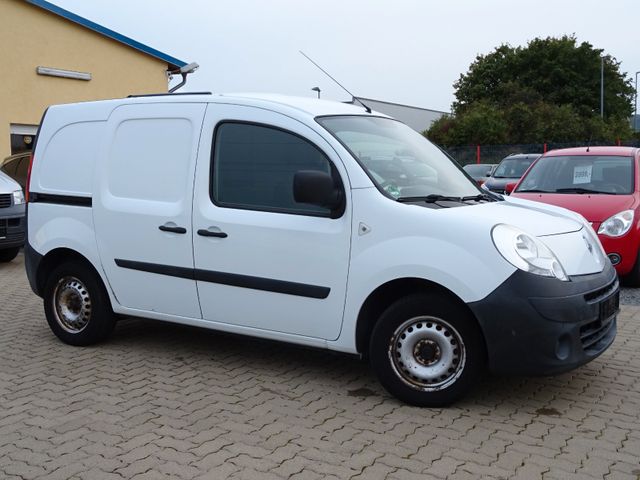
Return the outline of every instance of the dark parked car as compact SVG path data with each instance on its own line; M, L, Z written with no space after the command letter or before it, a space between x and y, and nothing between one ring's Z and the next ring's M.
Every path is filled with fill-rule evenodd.
M512 183L516 183L524 174L532 163L542 155L539 154L512 154L503 159L495 170L490 178L484 183L484 187L496 193L504 194L507 184Z
M9 262L15 258L24 242L25 232L25 200L23 192L18 183L0 171L0 263Z
M497 164L468 164L462 168L481 186L491 175L497 166Z
M26 185L29 162L31 152L21 152L7 157L0 162L0 171L17 181L24 191Z

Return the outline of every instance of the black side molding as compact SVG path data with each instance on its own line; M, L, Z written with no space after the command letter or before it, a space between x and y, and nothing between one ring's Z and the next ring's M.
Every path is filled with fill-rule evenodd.
M29 194L29 203L45 203L63 205L75 206L92 207L92 197L87 197L51 194L45 193L31 192Z
M194 274L195 270L191 268L171 266L159 264L126 260L120 259L115 259L116 265L122 268L130 269L176 277L195 280Z
M119 259L115 259L115 263L120 267L152 273L177 277L244 288L318 299L327 299L331 288L306 284L245 275L181 267Z
M195 274L196 280L264 291L319 299L323 299L327 298L330 292L330 288L294 282L285 281L266 278L221 272L196 269Z

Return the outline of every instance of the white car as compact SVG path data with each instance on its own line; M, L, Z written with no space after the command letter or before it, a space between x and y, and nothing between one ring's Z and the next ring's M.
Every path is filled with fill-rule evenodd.
M447 405L465 394L486 368L495 373L551 374L576 368L600 355L615 339L619 292L616 274L585 219L566 210L484 192L433 144L400 122L353 105L272 95L182 95L148 96L50 107L45 116L35 151L28 193L28 243L25 248L27 274L34 292L43 297L46 317L53 332L64 342L82 346L106 339L118 316L144 317L368 356L382 384L396 397L419 406Z
M0 263L11 262L18 254L20 249L24 242L25 234L25 201L22 189L19 184L7 175L0 171Z

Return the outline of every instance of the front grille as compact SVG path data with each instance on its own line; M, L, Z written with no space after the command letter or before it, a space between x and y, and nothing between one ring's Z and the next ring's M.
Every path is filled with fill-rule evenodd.
M616 276L613 281L603 287L588 293L584 295L585 301L598 308L598 319L588 323L580 327L580 338L582 345L584 351L589 354L594 354L600 352L611 341L610 334L611 330L615 328L616 318L616 314L619 310L619 283Z
M12 202L11 197L12 199L12 194L0 194L0 208L6 208L11 206Z
M599 343L606 341L607 334L615 324L615 315L603 320L601 319L583 325L580 329L580 338L583 349L586 353L596 353L602 349L604 346Z
M617 277L614 280L604 287L594 291L588 293L584 295L585 302L592 303L597 302L605 298L610 296L619 287Z

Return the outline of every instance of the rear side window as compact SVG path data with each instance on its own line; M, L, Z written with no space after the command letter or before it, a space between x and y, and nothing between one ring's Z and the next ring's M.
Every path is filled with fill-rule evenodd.
M228 122L219 125L215 131L211 187L211 199L219 206L275 212L327 216L332 212L328 209L317 206L295 202L293 195L293 179L296 172L302 170L312 170L326 172L338 178L337 174L330 161L320 149L300 136L276 128L252 124Z

